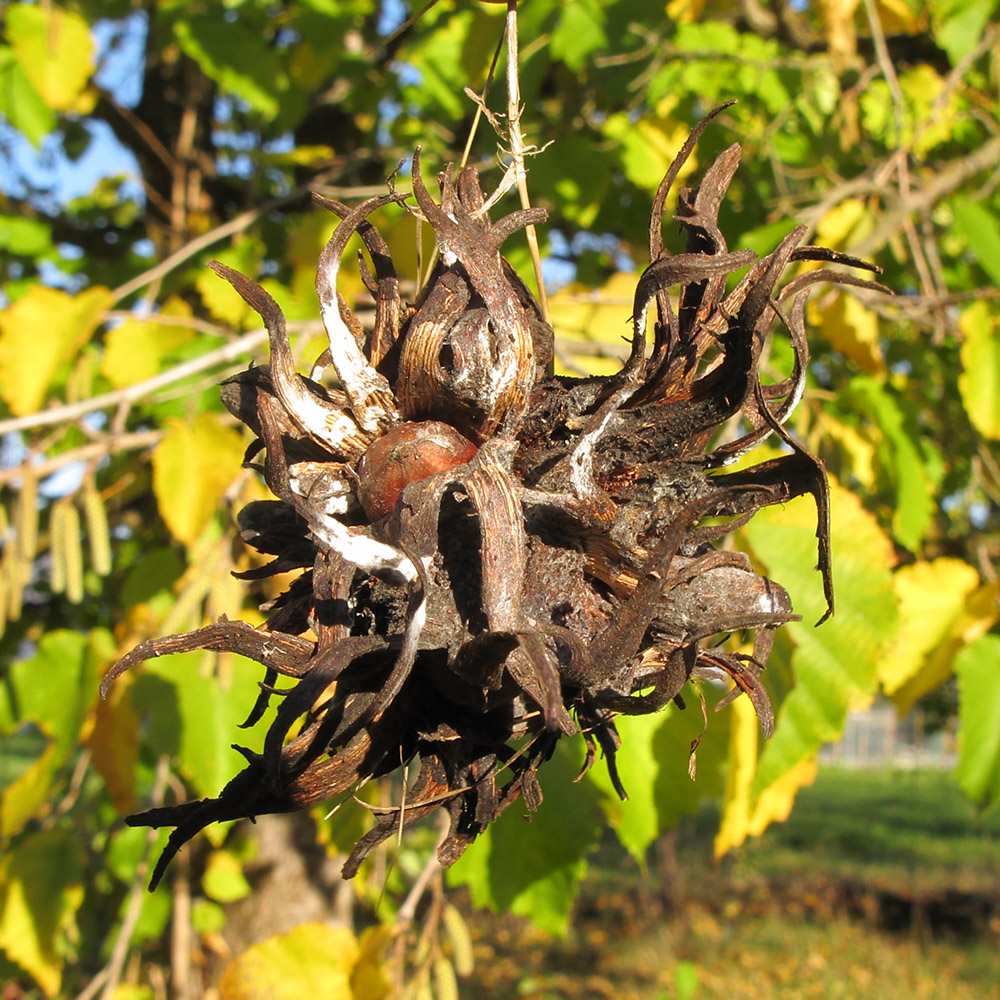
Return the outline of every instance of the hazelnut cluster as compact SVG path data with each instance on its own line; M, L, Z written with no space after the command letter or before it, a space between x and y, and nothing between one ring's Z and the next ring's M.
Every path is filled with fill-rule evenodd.
M298 809L335 797L419 758L419 773L401 808L381 811L344 866L348 877L379 841L440 807L451 817L438 857L447 866L513 801L535 810L543 797L537 774L560 738L581 738L588 768L601 749L615 781L616 714L651 713L676 700L691 677L723 678L751 698L766 733L774 722L760 676L778 626L794 618L786 591L716 542L763 507L809 492L817 501L820 568L831 612L827 479L822 465L783 428L802 395L808 358L804 321L806 295L818 280L879 287L843 271L816 267L779 284L791 263L809 259L866 268L860 261L804 244L805 228L796 228L766 257L729 249L718 225L718 210L740 159L738 144L722 152L695 187L680 190L675 219L687 237L680 254L663 247L663 205L678 172L715 110L694 130L655 195L650 228L650 260L634 292L630 357L612 377L553 376L553 335L532 295L500 252L509 235L546 217L542 209L519 210L493 223L475 170L441 174L439 203L424 186L418 150L413 159L413 196L436 238L440 261L417 303L404 304L386 243L367 218L376 209L406 197L392 192L354 207L316 198L343 220L318 261L317 290L329 345L306 378L293 364L281 309L260 286L222 264L210 264L260 314L269 332L270 360L223 383L223 401L254 433L264 479L276 499L250 504L238 517L243 539L272 560L246 577L301 571L258 628L235 620L143 643L120 661L104 682L151 655L198 648L231 650L260 662L266 673L247 725L278 703L260 753L243 750L247 766L213 799L155 809L128 819L133 824L176 826L152 879L154 886L179 846L211 821ZM356 232L372 259L362 272L377 305L373 330L365 330L335 289L341 255ZM794 370L781 382L761 384L761 352L774 329L784 329L794 349ZM720 472L772 434L788 445L781 456L735 472ZM755 635L752 655L733 653L708 640L737 630ZM738 417L738 435L721 442L718 431ZM656 319L648 337L646 310L655 303ZM727 291L727 278L747 267L746 274Z

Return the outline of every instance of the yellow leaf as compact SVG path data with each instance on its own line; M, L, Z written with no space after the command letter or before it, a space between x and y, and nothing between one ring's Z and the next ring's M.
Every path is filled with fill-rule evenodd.
M383 960L384 952L394 936L394 928L386 924L378 924L363 931L359 940L359 954L351 975L351 984L355 1000L383 1000L392 994L392 983L386 972Z
M10 838L21 831L30 819L34 817L46 801L55 772L62 760L58 746L53 741L45 750L19 777L0 792L0 843L6 844Z
M730 705L731 723L728 765L720 825L714 841L714 854L717 859L742 843L750 833L751 791L756 770L759 734L758 729L759 724L752 704L747 697L739 697Z
M182 345L191 341L196 335L193 327L159 320L173 318L184 319L191 316L190 306L180 298L172 297L156 317L149 319L128 319L107 333L101 372L115 388L133 385L152 377L160 372L165 357Z
M596 289L577 283L567 286L551 297L549 301L553 327L566 350L577 362L581 368L593 374L612 374L620 369L627 354L632 331L630 321L637 275L625 272L617 272L601 288ZM611 357L573 352L573 341L608 345L614 349Z
M32 976L48 997L59 993L63 963L60 946L83 899L83 888L80 882L80 849L69 832L52 829L25 838L0 861L0 947L7 957Z
M15 3L10 5L5 12L7 36L19 65L35 90L50 107L63 111L74 110L94 67L94 46L87 21L78 14L55 5Z
M327 1000L354 1000L350 976L359 956L358 944L351 931L318 923L299 925L288 933L270 938L250 948L226 967L219 985L220 1000L299 1000L303 997Z
M876 448L872 441L851 424L837 419L828 412L824 412L820 419L821 424L820 433L826 438L836 443L847 460L837 472L841 479L855 478L865 487L872 489L875 483L875 464Z
M87 341L99 323L103 311L111 304L111 292L106 288L98 286L74 296L57 289L36 285L12 305L0 312L0 384L3 396L14 414L21 416L35 412L43 405L47 393L61 366L69 362Z
M902 713L919 697L951 676L954 657L962 647L987 632L997 618L996 600L998 587L995 583L981 585L976 569L959 559L944 557L900 568L893 577L898 598L902 627L896 641L879 663L878 672L880 683Z
M173 536L189 547L195 543L218 509L222 497L241 467L245 446L241 435L215 414L205 413L188 422L178 419L169 422L165 436L153 452L153 484L160 512Z
M813 783L818 769L815 756L800 761L760 793L747 826L748 833L753 836L759 836L772 822L783 821L788 818L799 790Z
M959 326L964 336L961 353L963 371L959 376L959 388L965 408L972 423L984 436L995 440L1000 439L1000 314L985 301L980 300L964 309L959 318Z
M868 372L879 372L884 366L884 360L879 340L879 317L869 310L852 294L838 290L829 302L826 296L810 300L807 308L810 323L829 344Z
M124 814L136 805L135 772L138 756L140 722L130 700L131 676L126 674L113 686L107 698L96 700L93 716L93 727L87 739L93 765L102 778L112 803L119 814Z
M879 18L883 30L886 35L896 35L901 34L916 35L926 30L928 26L928 5L921 3L909 3L905 0L877 0L876 4Z
M844 200L825 214L817 224L816 231L818 244L836 249L848 247L848 238L859 223L868 216L866 206L862 199L850 198Z

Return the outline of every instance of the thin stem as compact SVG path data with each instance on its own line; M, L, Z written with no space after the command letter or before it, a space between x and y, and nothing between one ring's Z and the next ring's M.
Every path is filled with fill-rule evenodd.
M507 41L508 119L508 136L515 168L515 177L522 208L527 209L531 207L528 193L524 161L525 147L520 127L520 98L518 72L518 49L517 0L508 0L506 37ZM525 230L531 255L541 311L544 320L551 325L551 317L541 269L541 262L537 236L534 225L528 225Z

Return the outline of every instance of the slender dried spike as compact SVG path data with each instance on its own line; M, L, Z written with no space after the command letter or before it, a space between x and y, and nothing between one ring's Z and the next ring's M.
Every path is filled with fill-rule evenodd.
M462 915L455 906L449 903L444 906L441 918L444 929L452 950L452 960L456 971L459 976L466 977L471 975L474 969L474 953L472 937L467 923Z
M23 562L18 556L15 545L8 545L5 550L4 561L4 572L6 583L7 598L6 603L6 616L8 621L16 621L20 619L22 608L24 588L30 575L31 565Z
M81 499L86 524L91 566L98 575L103 577L109 574L112 568L112 556L109 526L106 509L100 493L92 482L88 482L83 491Z
M63 508L63 512L60 522L65 561L65 594L70 603L78 604L84 599L84 566L80 515L77 509L70 499L60 502Z
M184 584L175 602L162 623L161 628L164 633L171 634L191 626L196 627L201 624L201 610L202 604L211 586L212 574L205 572L197 572Z
M17 540L18 555L23 562L31 564L37 554L39 517L38 506L38 479L31 467L26 464L23 471L22 484L15 510L15 532Z
M67 564L65 544L66 535L63 523L65 516L66 503L59 501L51 507L49 522L49 549L51 562L50 575L50 588L53 594L62 594L66 592L67 570Z
M436 1000L459 1000L459 988L454 966L447 957L439 956L435 961L433 967L434 991Z
M6 508L0 505L0 539L4 543L0 553L0 639L5 633L7 621L8 599L8 562L11 557L10 526Z

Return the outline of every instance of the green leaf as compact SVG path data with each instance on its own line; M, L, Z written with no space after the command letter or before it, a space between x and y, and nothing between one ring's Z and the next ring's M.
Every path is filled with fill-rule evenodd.
M72 359L88 340L100 321L102 312L111 304L111 293L106 287L94 287L73 296L54 288L36 285L12 305L0 312L0 384L3 397L16 415L30 414L41 408L61 367Z
M217 82L225 91L241 98L264 116L275 116L279 108L279 95L287 86L287 76L274 51L260 32L253 29L243 18L229 21L215 12L208 12L175 21L174 34L184 53L197 62L204 73Z
M698 748L696 780L689 778L689 761L692 743L702 734L703 718L697 694L691 685L682 692L688 707L683 710L672 704L662 712L643 716L620 716L615 723L623 743L615 758L618 773L629 799L624 803L619 800L605 765L599 760L588 773L588 779L606 794L604 809L621 842L641 866L645 863L647 849L663 830L675 825L683 815L694 814L704 799L718 795L721 790L728 743L730 712L715 714L712 709L721 696L706 684L708 704L708 731Z
M16 3L7 6L5 13L5 31L17 60L35 90L50 107L62 111L74 110L94 67L94 44L89 32L89 24L78 14L55 5Z
M934 40L948 55L953 66L957 65L966 54L977 45L982 38L983 31L997 5L997 0L938 0L930 5L935 24Z
M348 1000L352 997L351 974L359 956L358 942L349 930L318 923L301 924L288 933L270 938L250 948L227 967L219 984L221 1000L299 1000L303 997L341 998Z
M174 537L189 547L195 543L218 510L223 496L241 467L245 446L241 435L216 414L204 413L188 422L177 419L169 421L165 435L153 453L153 485L161 515Z
M31 256L38 256L52 249L51 226L37 219L0 215L0 246L4 247L12 254Z
M74 915L83 899L81 846L73 832L51 829L27 837L0 860L0 947L9 958L35 979L47 996L54 996L60 989L64 959L66 935L74 925Z
M821 616L825 606L818 573L812 569L816 563L816 533L815 510L811 500L801 499L781 508L769 508L758 513L742 533L753 555L769 575L789 590L795 611L804 616L804 621L787 624L782 631L795 643L792 663L796 684L779 709L774 735L764 749L754 783L758 795L803 761L810 759L822 743L839 738L849 707L869 699L875 691L879 658L896 636L900 622L890 572L894 559L891 543L854 495L832 481L832 547L837 606L835 615L818 628L811 624Z
M251 888L244 874L240 860L232 852L224 850L215 850L209 856L202 879L202 887L209 898L221 903L230 903L246 897L251 892Z
M56 127L57 117L55 113L34 88L15 57L13 50L7 46L0 46L0 113L13 128L22 133L34 147L38 148L45 137Z
M959 377L959 388L965 409L973 425L987 438L1000 440L1000 314L984 299L964 308L959 319L959 325L965 337L961 349L962 372Z
M514 803L468 849L447 874L451 884L468 884L475 905L527 917L540 927L558 935L565 935L578 884L586 872L586 853L595 845L600 829L597 790L588 781L573 782L579 770L581 743L561 741L552 757L541 771L544 800L537 812L528 815L521 802Z
M96 698L99 679L99 665L109 651L110 634L98 629L93 636L67 630L55 630L43 635L34 656L12 664L7 686L11 691L13 705L21 721L33 721L54 741L60 752L67 754L77 745L80 729L87 710Z
M17 781L43 756L51 742L36 726L29 724L15 733L5 734L0 752L0 794Z
M618 140L621 145L621 162L628 180L644 191L655 191L677 153L687 138L689 131L689 124L663 115L656 118L645 118L634 121L625 111L610 116L604 124L603 131L610 138ZM697 167L696 154L692 153L679 175L679 181L684 179Z
M137 712L150 721L149 741L158 753L176 754L182 771L200 796L215 796L238 770L243 758L232 749L233 737L252 706L255 688L261 677L261 667L242 657L234 656L227 660L227 676L223 678L203 673L203 655L197 652L166 656L147 662L134 683L133 699Z
M570 69L577 71L582 69L593 52L605 50L608 43L605 27L605 13L600 3L595 0L575 0L575 2L563 6L561 17L551 36L551 53L554 58L563 60Z
M883 465L889 473L890 483L897 493L891 514L894 535L900 543L913 551L917 551L924 534L932 521L935 506L930 482L912 434L904 421L904 416L894 396L873 378L857 377L851 380L846 396L874 418L884 437L879 444L878 453Z
M1000 669L1000 636L990 634L980 638L963 649L954 662L959 687L960 757L955 777L967 795L982 809L1000 800Z
M1000 284L1000 219L980 202L974 202L956 197L951 203L954 220L954 228L965 237L969 250L983 269L995 283Z

